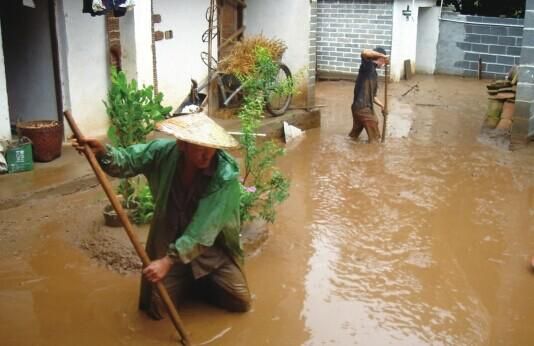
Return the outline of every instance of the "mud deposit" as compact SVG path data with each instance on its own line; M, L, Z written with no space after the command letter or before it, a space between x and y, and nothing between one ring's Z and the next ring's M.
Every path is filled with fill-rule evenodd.
M254 299L252 312L235 315L194 300L178 311L195 344L230 345L530 345L534 339L534 294L534 275L529 268L530 257L534 254L534 151L509 152L479 137L486 107L486 81L444 77L418 77L411 81L391 85L389 136L384 145L369 145L346 138L352 124L350 111L353 83L325 82L317 84L318 104L324 104L321 130L309 130L279 163L292 180L289 200L280 208L277 222L269 228L270 236L255 256L249 257L245 268ZM51 192L0 209L0 345L176 345L176 333L169 321L152 322L137 311L139 274L135 270L124 276L116 268L133 268L127 258L132 255L116 248L121 230L103 228L101 212L106 200L98 188L89 187L64 194ZM106 265L91 259L88 253L96 254ZM420 86L402 96L416 82ZM108 257L108 250L120 257Z
M101 220L97 218L97 221L93 223L93 227L78 235L80 239L75 242L80 248L84 250L89 257L108 269L123 274L127 274L138 273L142 267L142 262L141 262L124 230L120 227L116 228L104 226ZM262 244L267 241L269 231L268 226L265 222L257 221L243 225L241 237L243 248L247 257L253 256L261 251ZM149 225L136 225L134 228L141 243L144 247L148 235Z
M124 274L131 272L138 272L142 267L142 263L126 236L122 228L112 228L96 225L93 229L88 231L80 242L80 247L87 252L90 257L111 270ZM146 233L147 225L140 228Z

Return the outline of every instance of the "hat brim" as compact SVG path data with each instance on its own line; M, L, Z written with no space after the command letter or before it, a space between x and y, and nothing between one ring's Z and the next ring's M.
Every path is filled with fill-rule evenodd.
M172 135L179 140L201 146L218 149L231 149L239 147L239 143L219 125L209 117L203 113L194 113L164 120L156 124L156 130Z

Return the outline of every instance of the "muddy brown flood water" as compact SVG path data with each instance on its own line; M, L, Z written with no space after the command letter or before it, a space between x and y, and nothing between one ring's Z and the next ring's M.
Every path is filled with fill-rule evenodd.
M392 85L390 137L383 146L350 141L346 136L352 124L349 109L352 92L352 82L323 82L318 85L318 104L325 104L321 129L309 131L303 139L289 147L287 156L279 163L292 179L291 198L281 207L276 224L271 227L271 236L260 253L248 259L246 269L254 298L253 310L246 314L230 314L201 303L190 303L179 312L195 343L222 345L528 345L534 340L534 275L528 268L529 257L534 254L534 152L508 152L477 140L485 108L484 82L445 77L418 77L419 90L400 97L414 82ZM32 203L0 212L1 227L18 233L1 233L0 273L0 345L174 345L175 333L169 321L153 322L137 312L138 276L122 276L95 264L73 244L66 232L75 233L78 226L98 220L102 193L95 189L48 201L48 207Z

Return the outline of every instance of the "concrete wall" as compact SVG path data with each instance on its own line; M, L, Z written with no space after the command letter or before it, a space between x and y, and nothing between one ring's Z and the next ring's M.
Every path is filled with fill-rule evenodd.
M523 30L522 29L523 19L470 16L460 15L456 13L444 11L442 15L443 19L440 24L440 34L438 44L438 56L436 64L436 72L446 74L469 76L476 76L478 72L478 59L482 57L482 67L483 77L499 79L503 78L513 65L519 64L519 58L521 51Z
M2 31L0 25L0 140L10 140L11 136L9 116L9 110L8 103L7 90L5 77L4 62L3 48L2 39Z
M518 88L516 98L516 105L514 117L514 121L512 131L512 145L524 142L526 138L534 139L534 0L526 0L526 11L524 23L524 33L522 42L523 46L521 50L518 84Z
M358 71L360 62L360 54L363 49L371 49L377 46L385 47L387 52L391 55L391 80L399 80L404 74L404 60L410 59L414 64L416 59L418 27L418 10L422 7L433 7L436 3L432 0L378 0L374 1L366 0L318 0L317 56L317 67L320 75L341 74L355 75ZM429 17L425 23L430 26L428 33L431 34L437 32L435 28L437 20L436 12L432 11L435 18ZM402 13L409 5L412 15L407 19ZM430 65L434 62L430 60L425 64ZM430 57L422 56L425 60ZM429 45L429 40L424 42Z
M164 105L172 105L174 109L181 103L190 90L190 79L193 78L199 81L207 76L207 68L202 62L199 54L203 51L208 51L208 44L202 42L202 34L209 27L205 15L206 11L209 5L209 0L190 1L186 2L173 0L154 0L154 13L162 16L162 22L155 25L155 30L167 31L172 30L174 35L173 39L156 41L156 53L159 91L164 93ZM217 48L215 39L214 52L214 56L217 56Z
M56 22L56 28L59 57L58 61L59 73L59 79L61 87L62 100L60 112L66 109L71 109L70 100L68 65L68 51L65 19L64 15L65 11L63 5L63 1L57 0L54 7Z
M63 6L66 35L66 61L68 73L68 85L64 86L69 89L71 110L82 132L88 136L101 136L107 132L109 121L102 100L106 100L109 82L105 24L104 17L92 17L81 12L81 2L63 0ZM69 133L68 125L65 132Z
M135 53L137 68L137 78L140 83L148 85L153 84L153 65L152 42L151 20L152 20L150 1L137 2L137 3L132 13L135 17L135 33L136 55Z
M122 69L128 79L138 79L137 56L136 27L136 14L141 11L137 8L135 8L127 12L123 17L119 19L120 43L121 51L122 55L121 56ZM150 33L150 26L147 27ZM147 14L150 15L150 10ZM150 51L150 44L148 48ZM147 1L142 4L148 3Z
M310 32L310 24L311 8L310 1L298 1L276 0L267 1L263 0L248 0L244 15L244 23L247 36L262 34L267 37L282 39L286 44L288 48L283 58L283 62L288 66L294 75L300 72L302 73L301 94L294 98L296 104L306 102L308 91L307 83L309 62Z
M136 6L120 19L120 25L123 69L129 80L134 78L142 85L153 85L153 57L152 50L151 11L151 5L150 1L136 2Z
M370 49L380 46L385 47L389 54L391 50L393 19L393 0L378 0L374 1L364 0L318 0L317 9L317 68L319 75L340 74L346 74L353 75L357 74L359 68L361 51L365 48Z
M415 63L415 68L417 73L430 74L434 74L437 56L437 44L439 36L439 25L440 7L420 7L419 10L417 36L417 43Z
M48 0L35 0L35 8L25 7L19 2L9 2L5 13L1 14L4 38L3 42L4 48L5 68L9 106L10 122L15 123L19 121L44 120L57 120L58 116L50 26Z
M398 81L405 75L404 66L404 61L409 59L412 63L412 72L414 72L414 68L416 61L418 25L418 15L420 7L431 7L435 5L435 1L431 0L420 1L402 0L395 0L393 6L393 29L392 38L391 61L391 80ZM402 11L407 9L407 6L410 6L411 16L407 18Z

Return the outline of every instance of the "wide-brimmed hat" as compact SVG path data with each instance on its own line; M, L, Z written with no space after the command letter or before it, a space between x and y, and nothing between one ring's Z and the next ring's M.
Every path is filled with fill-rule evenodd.
M172 118L159 122L156 126L157 130L171 135L182 141L202 146L219 149L230 149L239 146L239 143L219 125L204 113L193 113Z

